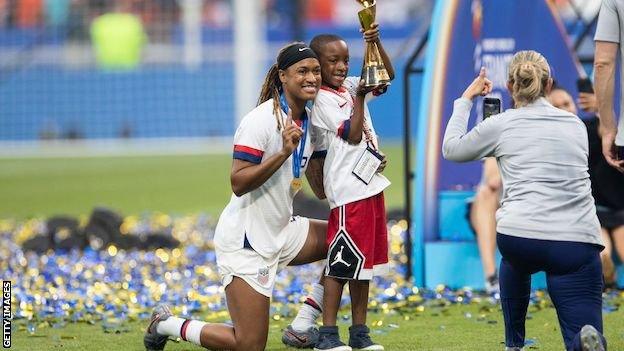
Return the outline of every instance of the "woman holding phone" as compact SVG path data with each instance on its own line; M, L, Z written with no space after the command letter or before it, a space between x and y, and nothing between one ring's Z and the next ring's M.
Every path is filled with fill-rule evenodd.
M514 108L488 118L467 132L467 126L473 98L491 92L492 82L487 79L484 68L454 104L454 110L446 130L443 143L443 154L446 159L461 162L477 160L490 156L496 157L503 184L503 197L497 215L497 244L502 256L500 267L501 302L505 321L505 335L507 350L521 350L525 340L525 321L530 294L531 274L540 271L546 272L549 293L557 312L566 350L606 350L606 342L602 336L602 278L600 253L603 248L588 172L588 151L587 132L581 120L573 114L554 107L544 98L553 85L548 61L536 51L522 51L515 54L510 63L507 86L514 102Z

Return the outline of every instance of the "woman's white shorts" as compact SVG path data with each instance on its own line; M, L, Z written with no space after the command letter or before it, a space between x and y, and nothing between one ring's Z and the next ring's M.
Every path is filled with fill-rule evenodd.
M286 243L279 253L272 257L268 258L262 256L252 249L246 248L242 248L235 251L223 251L215 247L218 270L221 276L221 280L224 287L230 284L235 276L242 279L246 282L255 290L261 294L271 298L278 268L282 268L288 265L297 255L303 247L306 241L309 230L309 219L304 217L294 216L292 221L283 229L279 236L286 236Z

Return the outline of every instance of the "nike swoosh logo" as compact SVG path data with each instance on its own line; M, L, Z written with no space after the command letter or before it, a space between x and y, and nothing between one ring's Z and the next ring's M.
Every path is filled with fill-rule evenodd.
M300 337L293 333L289 331L288 330L288 334L293 337L300 342L304 344L307 343L308 339L306 336L302 337Z
M303 48L299 48L298 51L301 52L308 49L307 47Z
M339 104L339 107L342 108L348 103L346 102L342 103L344 104Z

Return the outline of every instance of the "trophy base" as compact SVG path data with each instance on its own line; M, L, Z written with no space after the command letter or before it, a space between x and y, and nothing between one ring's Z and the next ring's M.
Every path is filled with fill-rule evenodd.
M376 65L367 66L363 67L361 78L363 80L366 87L372 87L382 85L390 85L390 79L387 71L385 67Z

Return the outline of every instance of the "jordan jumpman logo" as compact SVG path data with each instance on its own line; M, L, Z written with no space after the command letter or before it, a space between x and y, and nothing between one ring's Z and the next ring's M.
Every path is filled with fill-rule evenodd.
M342 263L348 267L350 267L351 264L350 264L343 260L342 256L342 252L344 248L344 246L341 246L340 250L336 254L334 259L330 266L332 266L336 264L337 263Z

